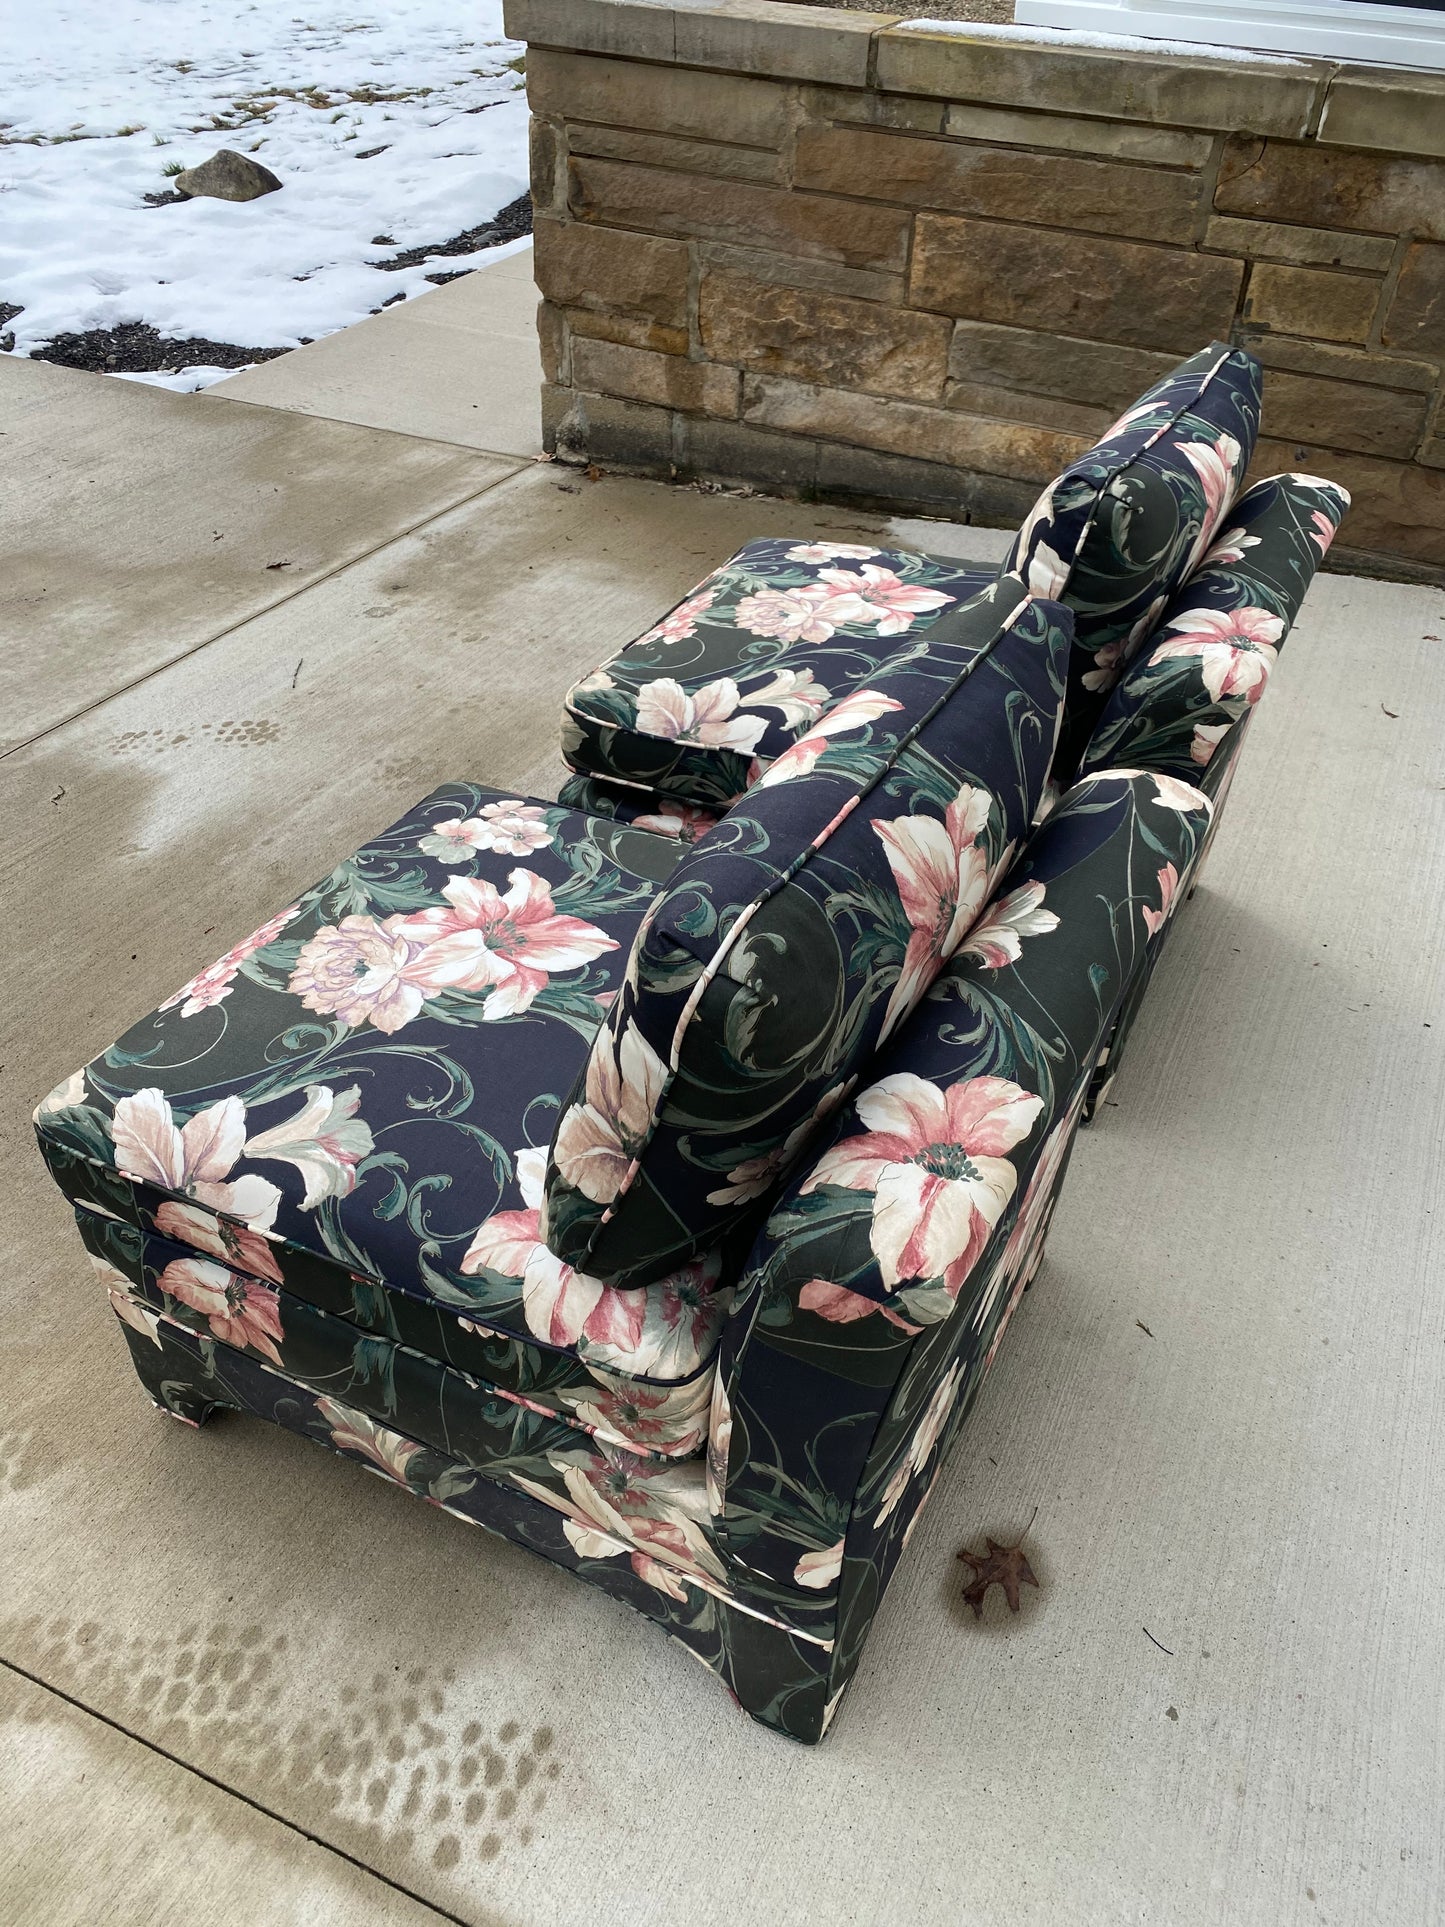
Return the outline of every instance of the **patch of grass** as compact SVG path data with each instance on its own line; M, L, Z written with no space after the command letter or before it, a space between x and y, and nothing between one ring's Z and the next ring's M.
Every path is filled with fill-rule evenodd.
M174 160L164 163L162 170L163 175L167 177L173 177L185 171L185 164L179 160Z

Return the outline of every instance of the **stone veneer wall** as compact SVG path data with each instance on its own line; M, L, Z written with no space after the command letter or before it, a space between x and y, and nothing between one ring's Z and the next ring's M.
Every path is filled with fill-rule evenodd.
M1267 57L1217 58L977 31L912 31L883 16L756 0L506 0L507 32L526 41L547 440L561 455L617 468L996 523L1016 522L1039 490L1156 376L1215 336L1249 346L1267 366L1259 473L1300 467L1344 481L1355 496L1343 564L1445 582L1445 77Z

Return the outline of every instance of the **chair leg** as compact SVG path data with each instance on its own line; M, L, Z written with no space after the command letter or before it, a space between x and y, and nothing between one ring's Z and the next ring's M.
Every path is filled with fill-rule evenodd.
M234 1402L218 1396L217 1382L208 1378L201 1361L170 1338L165 1325L144 1323L115 1307L136 1373L151 1399L162 1413L198 1429L219 1409L234 1409ZM134 1311L133 1301L127 1301L127 1307Z

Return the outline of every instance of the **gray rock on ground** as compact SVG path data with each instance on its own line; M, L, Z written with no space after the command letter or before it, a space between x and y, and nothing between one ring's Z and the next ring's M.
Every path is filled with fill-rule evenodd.
M173 177L171 183L175 191L188 198L207 197L236 202L249 201L280 189L283 183L275 174L255 160L233 150L221 149L206 161Z

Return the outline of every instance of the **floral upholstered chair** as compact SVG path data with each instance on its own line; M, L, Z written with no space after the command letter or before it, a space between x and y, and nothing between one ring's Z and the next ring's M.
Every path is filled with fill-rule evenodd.
M1246 722L1345 499L1327 483L1282 477L1229 506L1253 442L1259 372L1247 358L1212 349L1146 398L1030 519L1009 569L982 575L867 544L755 543L568 698L565 739L576 773L559 805L446 783L54 1090L36 1114L38 1136L155 1403L192 1424L225 1407L269 1418L558 1563L660 1622L726 1680L748 1713L799 1740L819 1739L849 1681L893 1564L1038 1261L1078 1124L1201 861Z

